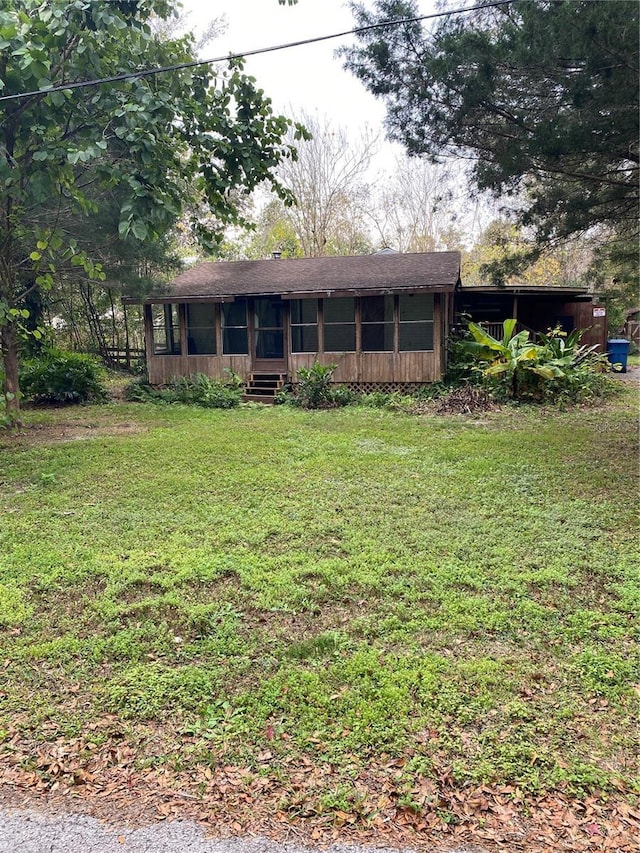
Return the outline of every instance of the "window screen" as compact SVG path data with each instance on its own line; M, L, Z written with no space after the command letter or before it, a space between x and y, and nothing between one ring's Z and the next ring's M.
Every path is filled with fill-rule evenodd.
M361 302L361 341L362 351L394 351L394 315L393 296L376 296L374 297L362 297Z
M222 307L223 342L223 354L248 354L247 309L247 299L239 299L231 303L225 303Z
M179 306L175 304L151 305L153 336L153 348L154 354L163 355L181 355L179 313Z
M211 303L195 303L186 305L187 335L188 355L197 355L216 354L215 304Z
M291 351L295 353L318 352L318 299L302 299L300 300L291 300L290 305L291 327Z
M355 298L350 297L346 298L327 299L323 301L324 324L324 352L332 352L355 351L356 345L355 318Z
M400 351L410 351L433 350L433 322L434 300L433 294L408 294L399 296L398 313L398 347Z

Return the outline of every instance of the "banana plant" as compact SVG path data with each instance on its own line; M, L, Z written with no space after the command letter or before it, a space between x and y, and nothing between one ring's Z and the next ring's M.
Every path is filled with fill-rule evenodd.
M548 362L544 363L545 348L543 344L537 344L531 341L529 331L524 330L514 334L518 321L512 318L503 321L503 337L501 341L495 338L475 323L470 322L468 328L474 340L467 342L465 347L482 365L481 370L485 377L498 377L503 376L510 379L510 396L517 400L522 371L528 371L538 375L547 380L552 380L565 375L560 365Z
M561 367L576 366L588 359L594 353L598 350L598 344L589 345L581 345L580 342L585 330L577 329L567 334L557 327L544 334L540 334L540 339L545 349L551 363Z

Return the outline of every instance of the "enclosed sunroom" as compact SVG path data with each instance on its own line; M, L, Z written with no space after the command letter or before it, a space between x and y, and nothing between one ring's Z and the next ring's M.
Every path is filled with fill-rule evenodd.
M453 315L453 293L460 280L460 255L456 252L409 254L379 254L367 256L200 263L177 277L163 294L144 301L147 360L150 383L163 385L173 378L201 372L213 378L224 378L228 369L241 376L249 390L266 389L268 393L286 381L295 381L298 370L316 362L337 364L334 382L365 390L407 387L440 380L446 368L445 334Z

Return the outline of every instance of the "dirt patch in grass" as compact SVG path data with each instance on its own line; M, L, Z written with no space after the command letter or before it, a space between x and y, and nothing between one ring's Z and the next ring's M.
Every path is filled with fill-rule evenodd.
M483 388L471 386L463 386L452 391L437 401L435 408L436 414L475 414L490 411L498 411L500 407Z
M141 433L147 431L147 427L138 423L128 422L108 424L80 423L76 421L69 421L52 424L36 424L21 428L15 431L5 431L0 436L0 447L26 447L67 442L71 442L103 437L120 436L126 436Z

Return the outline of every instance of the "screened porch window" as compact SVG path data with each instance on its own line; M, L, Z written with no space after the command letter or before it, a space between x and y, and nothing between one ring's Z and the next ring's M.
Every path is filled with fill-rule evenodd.
M367 352L394 351L394 296L384 296L362 297L361 302L361 345L362 351Z
M299 300L291 300L290 304L291 344L291 352L296 353L318 352L318 299L301 299Z
M248 355L247 303L247 299L238 299L231 303L223 303L222 311L223 353L228 354Z
M152 305L151 310L153 334L153 352L157 355L181 355L179 308L178 304L167 304L165 305Z
M255 347L255 356L259 359L282 359L284 350L284 307L282 301L277 297L264 297L253 300Z
M433 350L434 300L433 294L408 294L399 296L398 311L398 351L418 351Z
M356 347L355 299L351 297L326 299L323 303L324 325L324 352L336 352L355 351Z
M186 305L187 339L188 355L216 355L215 305L211 303L195 303Z

